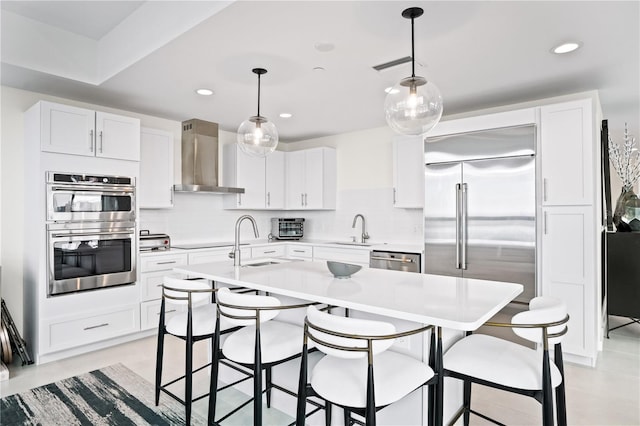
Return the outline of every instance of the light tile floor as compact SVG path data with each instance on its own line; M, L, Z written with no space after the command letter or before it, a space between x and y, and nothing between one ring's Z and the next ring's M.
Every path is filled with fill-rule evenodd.
M565 363L567 395L568 421L570 425L640 425L640 325L634 324L611 332L610 339L605 339L603 352L600 354L596 369ZM150 337L110 348L47 364L21 367L19 356L10 367L10 380L0 382L0 396L5 396L120 362L150 382L154 382L156 338ZM472 405L477 410L508 425L541 425L541 406L533 399L474 385ZM173 360L173 367L164 369L167 377L176 377L184 364L184 350L181 342L169 338L167 346L167 359ZM222 414L235 405L237 401L244 400L245 396L230 389L220 399L219 410ZM265 410L265 425L285 425L293 420L278 410ZM226 426L251 424L251 404L228 420ZM207 374L203 371L197 375L194 381L195 392L207 390L208 382ZM205 341L196 344L196 364L205 362L207 350ZM206 419L206 398L194 404L194 411ZM482 425L490 423L476 416L472 416L471 425ZM611 317L611 326L624 323L627 319Z

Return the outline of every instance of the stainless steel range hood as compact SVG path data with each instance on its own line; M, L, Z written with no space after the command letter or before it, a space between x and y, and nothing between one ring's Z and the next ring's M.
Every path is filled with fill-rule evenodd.
M174 191L183 192L195 192L224 194L233 193L245 193L244 188L224 187L218 186L218 124L197 119L191 119L182 123L182 138L181 142L182 164L182 184L174 186Z

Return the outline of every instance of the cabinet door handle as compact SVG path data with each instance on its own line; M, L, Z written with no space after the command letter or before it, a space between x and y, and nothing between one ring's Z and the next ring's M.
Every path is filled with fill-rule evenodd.
M396 199L397 201L396 195L397 189L395 188L393 188L393 202L394 206L396 203Z
M270 206L270 192L267 192L267 206Z
M546 178L543 178L543 201L545 201L546 203L548 196L548 183Z
M308 204L308 195L306 192L304 195L304 206L307 206Z
M176 263L175 259L174 261L170 261L156 262L157 265L171 264L175 264Z
M301 206L304 206L304 193L301 193Z
M94 148L94 129L90 130L90 152L93 152Z
M545 211L543 215L543 232L546 236L548 230L547 225L547 212Z
M467 183L462 183L461 197L462 199L462 207L461 234L461 269L466 270L467 268L467 257L466 253L467 239Z
M455 186L456 195L455 196L456 201L455 222L455 243L456 265L456 269L461 269L460 258L461 257L460 250L460 227L461 205L461 184L457 183Z
M99 152L102 153L103 151L103 131L100 131L99 135L100 139Z
M93 326L89 326L84 328L85 331L88 330L104 327L109 326L109 323L104 323L97 325Z
M242 194L238 194L238 206L241 206L242 204Z

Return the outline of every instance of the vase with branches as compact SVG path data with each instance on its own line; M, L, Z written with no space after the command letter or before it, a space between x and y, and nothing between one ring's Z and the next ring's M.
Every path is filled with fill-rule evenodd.
M640 201L633 190L634 185L640 178L640 151L636 145L636 138L628 134L628 127L625 122L624 140L622 144L615 144L609 136L609 156L612 166L622 181L622 191L617 201L614 213L613 221L617 229L623 231L640 231Z

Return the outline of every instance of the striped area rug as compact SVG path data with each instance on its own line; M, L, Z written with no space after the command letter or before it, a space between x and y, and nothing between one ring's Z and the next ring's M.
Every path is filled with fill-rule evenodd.
M111 366L0 399L0 421L2 425L117 425L178 425L185 424L185 410L183 405L172 399L161 396L160 405L156 407L154 401L154 386L121 364ZM204 425L207 421L192 413L192 425Z

